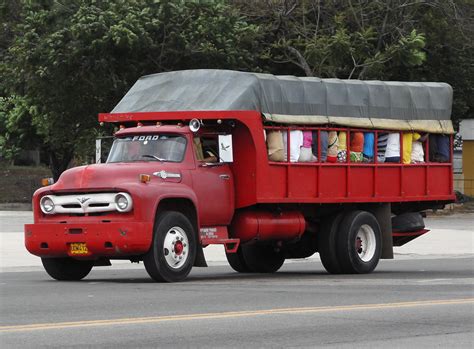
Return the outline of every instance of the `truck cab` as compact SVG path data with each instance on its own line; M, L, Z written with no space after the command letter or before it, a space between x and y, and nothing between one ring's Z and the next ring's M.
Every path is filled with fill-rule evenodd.
M164 239L165 249L171 251L166 260L173 272L186 265L185 269L178 272L180 279L194 264L205 265L201 247L197 248L197 242L201 240L197 227L204 232L204 238L217 238L216 227L225 227L230 224L234 211L234 183L228 160L232 160L232 145L229 141L228 128L210 128L191 131L189 126L175 121L171 126L161 124L120 128L117 132L106 163L77 167L64 172L57 183L39 190L34 197L35 223L26 227L26 246L29 252L42 257L46 270L58 279L72 278L71 265L85 273L94 265L109 264L109 259L121 259L142 260L152 244L154 232L160 219L173 211L192 232L184 232L183 228L173 227ZM227 237L225 233L224 240L218 240L224 244ZM179 236L177 241L169 237ZM232 239L227 239L229 243L235 244Z

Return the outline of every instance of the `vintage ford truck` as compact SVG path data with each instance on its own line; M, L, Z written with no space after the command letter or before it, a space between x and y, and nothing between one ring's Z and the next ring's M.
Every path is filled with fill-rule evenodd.
M223 244L230 266L238 272L268 273L277 271L288 258L307 258L317 252L329 273L370 273L382 258L393 258L393 246L399 246L427 232L423 224L422 211L439 207L454 200L452 170L451 86L441 83L414 83L303 78L218 70L192 70L156 74L140 78L110 114L99 114L99 122L116 124L115 140L105 163L72 168L64 172L56 183L41 188L33 196L34 223L25 225L25 244L29 252L40 257L47 273L56 280L78 280L86 277L94 266L110 265L111 260L123 259L143 263L150 276L157 281L173 282L183 280L194 266L206 266L203 248L212 244ZM404 156L405 138L416 132L430 135L421 145L422 161L406 163ZM323 158L328 146L322 141L328 133L347 140L343 160L331 162ZM381 147L379 140L389 133L399 138L399 161L385 162L377 157ZM373 135L372 157L352 161L351 152L356 152L350 140L361 133ZM312 135L312 152L310 162L292 158L294 137ZM444 137L450 145L450 154L442 160L433 156L435 139L430 136ZM271 158L269 141L271 133L283 136L282 159Z

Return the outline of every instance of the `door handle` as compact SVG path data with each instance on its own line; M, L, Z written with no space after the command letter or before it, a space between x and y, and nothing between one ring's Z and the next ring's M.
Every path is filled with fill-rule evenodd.
M220 177L218 178L220 178L224 180L229 180L230 178L230 176L226 174L222 174L218 176Z

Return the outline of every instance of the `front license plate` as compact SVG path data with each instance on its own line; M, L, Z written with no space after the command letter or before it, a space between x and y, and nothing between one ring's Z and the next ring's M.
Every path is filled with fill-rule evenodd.
M71 243L69 249L70 247L70 254L73 255L85 255L89 253L86 243Z

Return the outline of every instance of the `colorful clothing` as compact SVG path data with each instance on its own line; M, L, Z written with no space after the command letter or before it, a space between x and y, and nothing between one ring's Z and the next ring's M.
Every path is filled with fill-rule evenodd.
M300 155L298 161L299 162L312 162L317 161L317 157L312 154L312 139L313 141L312 132L310 131L303 131L303 142L302 146L300 150Z
M347 132L345 131L340 131L338 134L338 150L347 150Z
M365 132L364 135L364 140L363 153L365 158L369 159L373 158L374 154L374 147L375 137L373 132Z
M358 152L362 153L363 152L364 144L364 136L363 132L361 132L355 131L357 132L352 132L351 135L350 151L353 152Z
M339 150L337 156L337 162L347 162L347 150Z
M336 162L337 160L338 146L338 139L337 132L335 131L330 131L328 137L328 146L327 161L330 162Z
M377 161L381 163L385 162L385 154L387 145L388 137L388 133L378 133L377 142Z
M328 132L326 131L320 131L320 157L321 157L320 161L322 162L326 162L327 158L328 142ZM318 155L318 149L319 145L318 140L318 132L313 130L312 135L312 152L315 157L319 156Z
M352 152L351 150L350 155L350 161L355 163L362 162L363 160L363 153L361 152Z
M402 160L404 164L410 164L412 161L411 157L412 151L413 142L419 139L421 136L420 134L415 132L416 133L404 133L402 137L403 137L403 158Z
M347 160L347 132L345 131L340 131L338 134L338 145L337 162L346 162Z
M303 131L303 147L307 148L311 148L312 144L312 139L313 139L311 131Z

